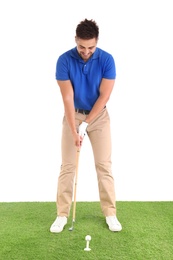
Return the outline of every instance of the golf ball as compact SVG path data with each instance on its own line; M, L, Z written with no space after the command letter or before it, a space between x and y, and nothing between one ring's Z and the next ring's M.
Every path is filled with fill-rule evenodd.
M85 238L85 240L90 241L91 240L91 236L89 235L88 234Z

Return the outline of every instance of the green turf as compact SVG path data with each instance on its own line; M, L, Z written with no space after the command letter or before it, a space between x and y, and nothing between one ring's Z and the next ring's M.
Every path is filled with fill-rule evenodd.
M19 203L0 203L0 260L50 260L54 259L63 260L121 260L125 259L130 260L145 260L149 259L156 260L173 260L173 202L117 202L117 207L118 217L124 229L120 232L113 232L109 231L101 211L99 202L77 202L76 215L76 220L73 231L68 230L72 223L71 214L63 232L58 234L54 234L50 233L49 229L56 217L56 208L54 202L23 202ZM88 252L84 251L86 245L85 236L90 234L92 238L90 242L91 251Z

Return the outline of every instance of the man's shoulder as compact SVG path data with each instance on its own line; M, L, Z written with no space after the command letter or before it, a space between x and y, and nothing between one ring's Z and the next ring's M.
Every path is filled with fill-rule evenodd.
M59 56L59 58L64 59L71 57L76 57L77 56L76 49L77 48L73 48L63 53Z
M114 60L113 55L111 53L100 48L97 48L96 53L95 52L96 56L94 57L99 57L100 59L104 61L105 60L109 59Z
M105 50L98 47L97 46L96 53L95 51L96 56L101 57L113 57L113 55L109 52Z

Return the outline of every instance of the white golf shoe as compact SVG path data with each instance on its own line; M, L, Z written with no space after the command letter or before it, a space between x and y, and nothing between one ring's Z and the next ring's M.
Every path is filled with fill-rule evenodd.
M121 231L122 230L122 226L118 220L116 216L107 216L106 219L106 223L107 223L109 227L109 231L110 230L114 232L117 231Z
M62 232L62 231L64 227L67 223L67 217L63 216L64 217L60 216L57 216L56 220L54 221L50 228L50 232L54 233L58 233Z

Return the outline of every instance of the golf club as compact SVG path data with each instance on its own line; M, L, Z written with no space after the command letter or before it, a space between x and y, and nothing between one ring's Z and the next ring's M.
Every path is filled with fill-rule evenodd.
M72 224L72 225L69 229L69 231L73 231L74 227L75 218L76 210L76 194L77 186L78 172L79 156L80 150L81 149L77 148L76 157L76 169L75 178L74 193L73 208Z

